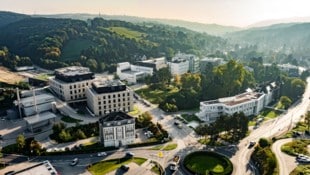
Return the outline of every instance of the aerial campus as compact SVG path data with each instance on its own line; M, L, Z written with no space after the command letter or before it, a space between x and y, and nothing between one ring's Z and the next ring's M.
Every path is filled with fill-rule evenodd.
M72 14L38 15L27 15L0 10L0 175L100 175L104 174L111 175L173 175L231 175L267 175L271 174L284 175L310 174L310 62L308 54L310 50L304 42L303 32L310 27L307 22L278 24L275 20L274 25L255 26L251 28L236 28L224 26L214 28L206 24L174 20L158 19L111 15ZM203 31L197 31L200 25L206 25Z

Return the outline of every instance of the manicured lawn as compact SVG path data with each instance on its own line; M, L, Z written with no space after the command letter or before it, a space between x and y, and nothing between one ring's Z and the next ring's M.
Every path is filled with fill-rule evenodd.
M160 175L160 169L156 166L154 165L151 169L151 171L159 175Z
M49 77L49 75L45 74L40 74L38 75L34 78L41 80L47 81Z
M165 146L163 145L159 145L155 146L149 149L154 150L160 150Z
M263 111L262 111L260 115L263 116L264 116L265 120L276 118L280 113L280 112L273 110L267 109Z
M176 143L172 143L167 145L163 148L164 151L168 151L176 149L178 145Z
M310 174L310 165L298 165L298 167L293 170L290 174L291 175L306 175Z
M292 130L285 134L284 138L292 137L293 136L293 132L304 132L308 130L308 128L307 124L303 122L299 122L298 124L297 122L296 128L295 126Z
M147 159L136 157L135 157L131 159L122 158L120 159L113 159L99 162L89 167L88 170L94 175L101 175L106 174L112 171L117 169L122 165L128 164L131 162L133 162L139 165L143 164Z
M69 123L75 123L80 122L83 120L79 120L68 116L64 116L60 119L63 121Z
M72 39L74 40L70 40L64 45L61 56L61 60L66 61L73 61L79 58L79 56L82 50L84 50L90 47L91 46L95 45L95 43L89 40L83 39Z
M146 99L152 103L154 104L158 104L161 100L164 100L167 96L178 92L179 90L179 89L175 87L171 87L166 90L162 90L156 89L157 90L152 90L148 88L141 89L136 91L141 97Z
M302 154L309 155L310 155L310 154L307 150L307 146L310 144L310 140L294 140L294 141L287 143L281 146L281 151L286 153L290 155Z
M232 165L228 159L219 155L215 153L209 152L195 152L191 154L190 154L184 159L184 163L186 167L186 168L195 173L202 174L208 174L208 172L223 174L223 175L230 174L232 170Z
M118 34L119 35L123 36L130 39L137 39L137 40L141 39L141 37L145 34L137 31L136 31L123 27L111 27L107 29Z

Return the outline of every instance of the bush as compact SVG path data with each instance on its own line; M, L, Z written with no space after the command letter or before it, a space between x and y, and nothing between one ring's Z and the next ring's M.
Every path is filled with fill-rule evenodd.
M259 171L261 175L269 175L273 174L276 170L277 163L276 158L274 154L270 148L270 146L263 147L259 146L257 146L251 157L253 161L259 165L258 168Z
M269 140L265 138L260 138L259 142L259 146L263 148L269 146L270 144Z

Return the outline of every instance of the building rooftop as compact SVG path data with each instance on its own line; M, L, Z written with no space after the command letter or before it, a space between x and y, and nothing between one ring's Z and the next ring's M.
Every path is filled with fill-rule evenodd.
M36 99L36 103L39 104L50 102L54 101L54 96L47 94L40 94L35 96ZM21 101L20 101L23 106L26 107L33 106L34 104L34 98L33 96L29 96L31 97L21 98Z
M39 123L39 122L54 118L56 118L56 115L53 113L49 112L45 112L43 113L42 113L28 117L26 117L24 118L28 124L32 125L33 124Z
M109 93L123 91L127 89L126 85L119 80L111 80L101 79L92 83L92 87L93 93L95 90L95 92L100 94L103 93Z
M66 67L57 69L55 70L56 74L60 74L64 76L71 76L82 75L92 73L89 69L90 68L85 67L75 66L69 66L71 67Z
M111 87L115 86L126 85L119 80L112 80L100 79L102 80L98 80L94 82L93 81L93 85L97 88L104 87Z
M252 100L257 99L263 95L262 93L254 92L246 92L235 96L229 97L221 98L217 100L205 101L206 102L202 102L207 105L209 104L213 104L222 103L228 106L232 106L244 103Z
M120 112L112 112L106 115L99 119L99 123L100 123L104 126L108 126L106 127L112 126L126 124L134 123L135 121L134 117L131 116L123 112L119 111Z

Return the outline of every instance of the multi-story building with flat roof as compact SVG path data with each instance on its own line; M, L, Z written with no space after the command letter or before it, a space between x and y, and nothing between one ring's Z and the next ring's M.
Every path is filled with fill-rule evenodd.
M174 60L168 63L170 70L171 74L174 75L181 75L187 73L189 70L189 61L185 59L176 59L178 60Z
M196 113L196 114L201 120L206 122L209 123L215 122L218 117L222 115L232 115L235 113L242 112L247 116L253 115L257 115L264 107L265 99L265 95L264 93L252 92L246 92L244 93L230 97L220 98L216 100L212 100L208 101L200 102L200 112Z
M54 96L47 94L38 94L40 95L31 96L23 98L21 98L20 102L20 106L23 113L26 117L34 115L42 112L49 111L52 109L52 103L55 101Z
M119 111L121 112L114 112L110 113L99 119L99 138L101 143L106 147L118 147L134 143L135 137L135 119L127 114L123 112Z
M97 116L101 116L112 112L121 111L130 112L133 108L133 91L124 84L118 80L97 80L92 83L91 87L87 87L86 89L87 103L89 109L93 114Z
M59 96L62 100L68 101L70 101L68 102L87 98L86 97L85 92L85 88L90 86L91 84L94 80L94 73L89 70L89 68L84 67L72 66L71 67L67 67L58 69L55 70L55 77L49 79L49 83L51 90Z

